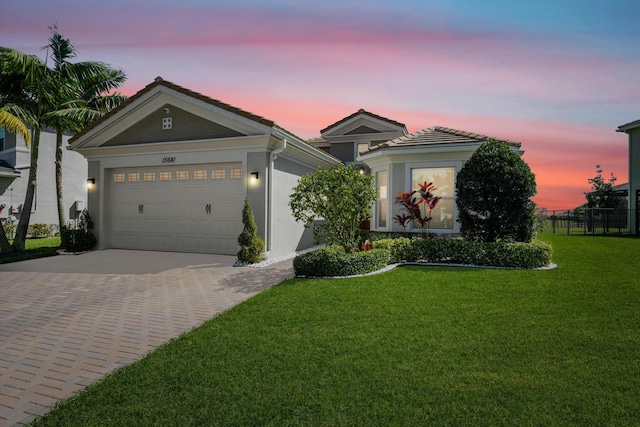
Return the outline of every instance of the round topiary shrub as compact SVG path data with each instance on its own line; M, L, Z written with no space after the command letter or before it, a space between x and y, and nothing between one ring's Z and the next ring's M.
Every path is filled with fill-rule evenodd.
M456 201L459 211L460 232L466 239L490 242L501 240L531 242L535 216L535 205L530 198L536 194L535 176L524 160L505 143L489 140L481 145L464 165L458 174L456 184Z

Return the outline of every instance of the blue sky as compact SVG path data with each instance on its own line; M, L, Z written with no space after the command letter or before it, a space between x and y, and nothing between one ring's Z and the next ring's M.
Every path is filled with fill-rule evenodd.
M640 2L636 0L436 1L151 1L0 0L0 45L43 56L39 48L47 43L48 27L57 24L61 33L72 40L79 53L79 60L101 60L123 69L130 77L122 92L131 95L149 83L157 76L276 121L280 125L303 137L317 136L320 129L362 108L407 124L410 132L438 125L520 141L539 185L535 200L541 208L571 208L583 203L596 163L619 178L619 184L627 179L627 136L615 132L617 126L640 118Z

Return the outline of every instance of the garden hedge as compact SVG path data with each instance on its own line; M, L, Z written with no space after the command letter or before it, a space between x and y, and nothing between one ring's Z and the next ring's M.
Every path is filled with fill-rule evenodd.
M521 268L531 269L549 265L552 253L551 247L548 243L536 240L530 243L497 241L498 242L483 242L466 240L461 238L443 239L423 239L419 238L411 239L401 237L394 239L383 239L372 242L374 248L388 250L390 254L389 263L412 262L446 263L485 266Z
M330 246L300 255L294 258L293 265L296 276L317 277L324 277L347 276L369 273L384 268L388 263L390 256L389 251L384 249L375 249L367 251L349 253L345 253L341 247L335 246Z

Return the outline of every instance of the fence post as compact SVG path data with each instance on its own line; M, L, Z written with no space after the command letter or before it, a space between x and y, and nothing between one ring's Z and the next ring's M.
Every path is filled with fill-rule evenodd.
M567 216L566 214L567 222L567 235L570 235L570 223L571 221L570 212L571 211L567 210Z

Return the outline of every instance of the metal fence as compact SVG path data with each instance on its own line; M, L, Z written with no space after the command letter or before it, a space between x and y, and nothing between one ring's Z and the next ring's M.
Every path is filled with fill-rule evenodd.
M538 211L538 217L544 231L553 233L592 235L634 235L638 234L637 228L640 223L640 210L634 209L608 209L592 208L590 209L560 210L547 211L549 210L542 210ZM636 230L629 231L629 223L635 222L635 226ZM634 217L636 221L628 221Z

